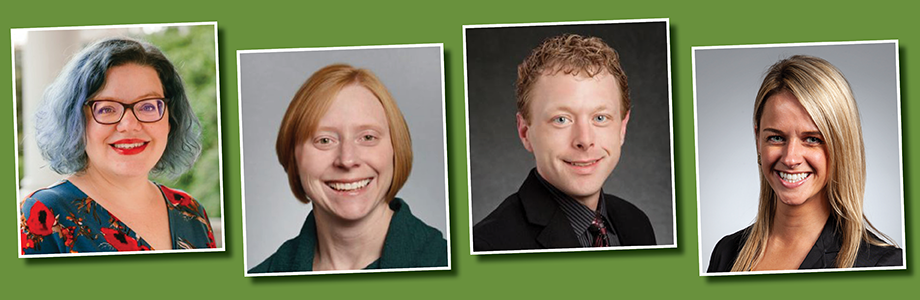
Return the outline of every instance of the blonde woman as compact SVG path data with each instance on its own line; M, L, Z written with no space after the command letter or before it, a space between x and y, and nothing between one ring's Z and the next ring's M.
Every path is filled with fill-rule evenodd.
M902 250L880 239L875 233L890 239L876 230L863 214L863 201L866 178L866 163L858 109L849 85L841 72L827 61L816 57L798 55L777 62L768 71L757 95L753 119L761 185L758 213L753 225L721 239L712 252L709 272L725 272L892 266L902 266Z

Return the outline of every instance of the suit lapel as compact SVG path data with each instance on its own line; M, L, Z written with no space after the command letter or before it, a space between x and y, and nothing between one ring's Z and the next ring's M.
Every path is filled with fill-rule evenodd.
M635 230L628 230L630 226L626 221L631 219L630 217L621 215L624 210L618 209L619 203L619 199L617 197L610 195L604 195L606 203L607 213L614 231L617 234L620 244L624 246L637 244L634 235Z
M806 256L799 268L800 269L813 269L834 268L837 255L840 249L839 241L836 237L837 223L832 215L826 222L824 227L813 247Z
M581 247L576 237L569 221L554 199L552 199L551 193L540 183L535 169L533 169L519 190L519 194L524 210L525 218L532 224L543 228L536 238L537 243L546 248L576 248Z

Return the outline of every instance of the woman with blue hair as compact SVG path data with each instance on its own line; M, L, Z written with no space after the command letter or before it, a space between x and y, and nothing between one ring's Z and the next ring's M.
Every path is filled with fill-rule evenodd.
M32 193L20 205L21 254L37 254L215 248L213 233L204 208L188 194L150 181L148 175L155 174L176 177L192 167L201 150L199 138L202 127L190 106L179 74L162 52L153 45L127 38L117 38L100 41L88 47L74 57L45 92L43 105L36 114L36 140L43 156L53 170L61 174L71 174L67 179Z

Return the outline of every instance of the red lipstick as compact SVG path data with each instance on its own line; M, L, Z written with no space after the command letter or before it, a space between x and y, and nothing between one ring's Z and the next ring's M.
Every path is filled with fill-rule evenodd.
M143 140L137 139L121 139L109 145L116 153L123 155L134 155L140 153L144 151L149 142Z

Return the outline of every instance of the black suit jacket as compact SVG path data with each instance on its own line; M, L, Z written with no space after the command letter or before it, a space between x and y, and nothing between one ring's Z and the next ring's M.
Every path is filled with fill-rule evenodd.
M836 232L837 224L836 218L832 215L827 221L818 239L801 264L799 269L814 269L835 268L836 258L842 243L842 237ZM708 272L729 272L748 237L751 226L722 238L715 247L712 253ZM902 249L891 246L877 246L861 241L853 267L903 266L902 257ZM880 240L876 235L870 233L871 237Z
M491 213L473 227L473 246L475 251L519 250L559 248L577 248L581 247L568 219L546 188L539 181L537 173L533 170L517 192L508 197ZM616 196L604 194L608 215L622 246L645 245L655 245L656 241L652 227L646 214L632 204Z

